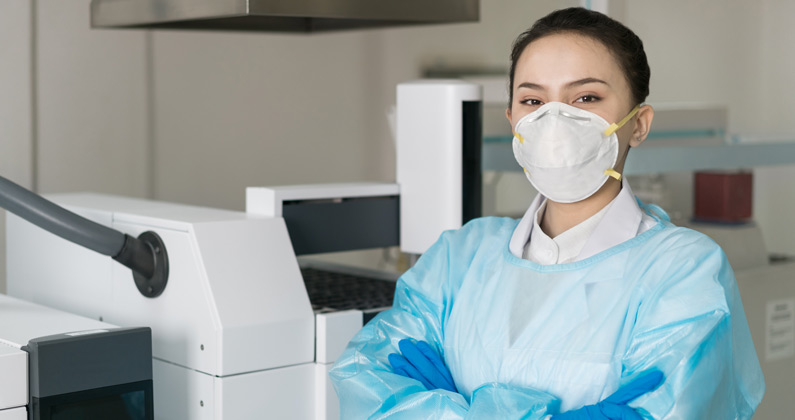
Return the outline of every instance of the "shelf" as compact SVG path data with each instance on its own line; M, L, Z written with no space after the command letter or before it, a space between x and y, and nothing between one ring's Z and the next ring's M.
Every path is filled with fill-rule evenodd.
M725 169L738 169L762 166L795 164L795 142L759 143L677 146L652 145L631 150L624 173L628 175L685 171ZM521 169L514 159L510 139L500 137L485 139L483 150L483 170L494 171L520 171Z

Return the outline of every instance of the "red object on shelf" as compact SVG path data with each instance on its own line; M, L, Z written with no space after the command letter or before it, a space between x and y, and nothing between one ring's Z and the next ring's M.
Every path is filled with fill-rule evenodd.
M753 176L751 172L735 171L731 172L695 172L695 205L694 218L698 220L731 223L737 223L748 221L752 215Z

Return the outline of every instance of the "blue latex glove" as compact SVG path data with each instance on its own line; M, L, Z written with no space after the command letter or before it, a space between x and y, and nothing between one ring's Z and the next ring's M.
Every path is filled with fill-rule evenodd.
M402 354L394 353L388 355L388 359L395 373L404 376L418 380L429 390L439 389L443 389L454 392L458 392L450 373L444 362L428 344L423 341L419 341L415 344L413 340L409 339L403 339L397 344Z
M645 372L631 382L625 385L604 400L594 405L585 406L579 409L570 411L553 416L551 420L585 420L589 419L598 420L642 420L642 417L631 407L626 404L642 395L655 389L663 381L663 375L659 370L653 369Z

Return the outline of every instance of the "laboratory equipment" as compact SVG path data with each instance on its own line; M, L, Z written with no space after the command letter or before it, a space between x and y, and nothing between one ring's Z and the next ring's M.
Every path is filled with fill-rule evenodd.
M400 186L400 247L406 253L421 254L436 240L442 231L459 227L469 220L481 216L481 192L482 178L481 159L482 137L482 89L478 84L451 80L427 80L399 84L397 90L397 182Z
M152 328L152 347L156 412L161 419L258 418L264 406L277 418L312 418L314 406L305 402L314 384L314 318L283 220L278 218L257 218L241 213L90 194L51 195L53 201L91 220L132 235L147 231L156 232L168 246L170 269L168 287L155 299L138 294L128 270L92 252L67 242L10 214L7 218L8 294L52 307L119 325L146 325Z
M156 232L168 246L171 266L168 287L157 298L148 298L138 293L126 268L42 230L11 214L7 215L8 265L8 293L56 308L121 325L147 325L152 328L155 407L159 419L191 419L258 418L264 409L275 418L337 418L336 398L327 378L328 369L356 331L378 311L390 305L395 282L373 279L352 271L329 273L319 264L299 268L284 218L263 216L250 206L252 214L119 197L90 194L65 194L49 196L54 202L96 222L135 235L144 230ZM326 293L318 286L331 277L350 294L350 286L358 286L370 294L367 302L341 300ZM397 193L397 185L363 185L363 191L374 190ZM305 192L307 206L316 206L324 202ZM357 186L331 187L335 196ZM299 209L302 202L287 194L289 205ZM319 213L327 213L327 206L312 207ZM355 196L339 202L357 204ZM362 199L365 205L378 200Z
M49 196L54 202L92 220L134 235L147 229L158 233L168 245L171 265L169 285L159 297L149 299L137 292L126 269L88 250L65 241L11 214L7 216L8 260L8 293L57 308L121 325L145 325L152 326L156 413L162 419L194 419L257 418L264 408L276 418L337 418L336 399L326 373L351 336L379 310L390 304L395 282L369 279L356 273L327 273L320 264L304 267L302 276L283 217L266 217L255 214L255 206L249 206L253 214L93 194L65 194ZM350 286L359 286L372 295L366 303L353 301L353 307L317 289L330 276L350 294ZM397 193L397 185L364 185L363 190L373 189ZM300 207L300 201L288 195L291 207ZM356 185L334 190L334 194L345 193ZM322 200L309 198L306 206L315 206ZM326 206L318 206L318 214L326 212ZM366 205L377 200L362 200Z
M66 420L107 418L137 420L153 420L153 407L151 333L150 328L119 328L110 324L60 311L0 294L0 414L0 420Z
M289 241L297 256L318 253L399 245L401 218L399 202L402 198L400 185L385 183L337 184L260 187L248 187L246 191L246 211L248 215L283 220L289 233ZM338 400L328 376L328 371L356 332L378 313L391 306L397 275L342 267L314 261L302 266L302 273L315 316L315 388L317 419L336 419L339 415Z
M463 222L479 214L479 86L470 83L434 81L411 89L414 100L421 100L425 91L436 106L424 108L455 128L434 128L443 147L431 147L436 140L411 143L429 162L440 162L434 172L424 172L426 167L403 159L403 183L249 188L246 213L95 194L55 194L47 197L81 216L134 237L147 230L159 236L168 250L168 284L159 296L147 297L138 292L127 269L44 231L9 213L7 220L8 294L118 325L144 325L151 326L155 403L158 419L215 419L260 418L264 410L271 418L338 418L337 400L327 373L350 339L371 317L391 304L395 276L338 269L331 271L317 263L299 267L296 255L387 246L438 236L441 230L460 227ZM417 199L425 186L435 192L427 203ZM398 126L410 127L407 118L399 105ZM355 286L368 296L349 300ZM413 228L408 234L399 234L402 228ZM455 213L447 218L439 209ZM423 252L421 246L411 252Z

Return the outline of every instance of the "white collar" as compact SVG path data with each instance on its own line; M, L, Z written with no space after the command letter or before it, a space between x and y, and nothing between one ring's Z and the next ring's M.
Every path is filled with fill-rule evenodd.
M641 231L648 229L640 224L644 219L644 214L637 203L628 182L623 179L622 188L592 232L577 256L575 260L582 260L633 238ZM536 214L547 198L539 193L533 201L514 231L509 244L509 250L515 257L522 258L525 246L530 239L533 228L536 223ZM540 237L549 237L544 234Z
M541 228L539 223L543 216L547 203L546 199L541 205L536 214L528 243L524 247L523 258L544 265L560 264L575 261L596 228L608 210L615 200L612 201L598 212L579 224L567 230L553 238L549 237Z

